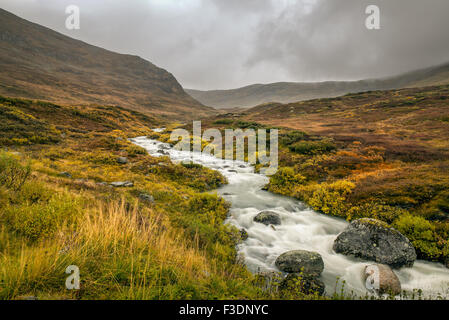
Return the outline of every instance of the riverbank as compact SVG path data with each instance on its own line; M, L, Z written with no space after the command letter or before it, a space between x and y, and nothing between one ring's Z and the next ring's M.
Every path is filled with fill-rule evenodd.
M270 299L306 299L311 298L301 294L263 290L263 286L236 257L236 244L241 240L239 231L224 223L228 215L229 204L217 195L206 193L227 182L221 174L201 166L186 166L172 163L168 157L151 157L145 150L130 143L127 138L153 134L151 128L165 125L157 119L118 107L100 106L69 107L43 102L0 97L0 142L2 149L0 153L0 299L55 299L59 300L74 299L242 299L247 300ZM71 264L80 268L80 290L67 290L66 285L66 270Z
M222 131L228 128L263 129L279 128L279 169L276 175L272 176L267 187L271 192L293 197L307 204L316 211L350 221L362 218L374 218L385 222L399 230L411 240L420 259L442 263L449 266L449 160L449 128L445 116L448 112L448 86L358 93L331 99L321 99L283 105L267 104L249 110L217 116L202 122L203 129L216 128Z
M337 237L347 226L347 222L341 219L331 217L312 211L300 202L288 197L279 196L261 189L270 181L267 177L254 172L254 168L245 163L219 159L214 157L173 150L170 146L159 141L142 137L131 140L136 144L144 148L153 156L169 155L174 162L190 161L218 171L227 178L228 184L218 189L218 193L231 203L230 214L226 222L246 232L247 238L244 242L238 245L238 249L249 269L254 273L278 272L275 262L280 255L288 251L301 249L319 253L324 259L324 271L321 277L326 287L327 295L331 296L343 288L345 292L359 298L365 296L367 292L363 276L364 268L372 262L336 254L333 248L334 241ZM446 297L449 286L449 271L440 265L417 260L413 268L403 268L396 271L402 284L402 288L411 296L421 289L423 296L432 297ZM275 226L255 222L254 218L262 211L276 212L282 222Z

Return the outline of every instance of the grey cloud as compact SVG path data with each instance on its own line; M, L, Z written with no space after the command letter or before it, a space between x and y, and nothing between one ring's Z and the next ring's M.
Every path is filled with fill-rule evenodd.
M65 34L114 51L139 55L172 72L185 87L204 89L229 88L255 83L266 83L280 81L303 81L346 80L386 76L449 61L449 18L449 1L445 0L211 0L136 0L132 1L104 0L0 0L1 7L32 21L49 27ZM368 4L377 4L381 7L382 30L369 32L364 26L365 15L364 10ZM81 31L69 31L64 28L65 7L70 4L80 5L81 11Z

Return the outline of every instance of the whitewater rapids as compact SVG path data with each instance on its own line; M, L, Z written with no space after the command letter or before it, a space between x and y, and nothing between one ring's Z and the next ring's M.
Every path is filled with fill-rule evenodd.
M332 248L335 239L349 224L344 220L315 212L299 201L292 198L281 196L261 190L269 181L268 177L255 173L252 166L243 162L220 159L209 155L175 150L169 145L146 137L139 137L130 140L135 144L146 149L150 155L157 157L169 155L173 162L193 160L193 162L218 171L228 179L229 184L218 189L216 192L232 204L227 222L240 229L244 228L248 234L248 239L238 246L239 253L243 255L248 269L253 272L268 271L276 271L275 262L276 258L284 252L297 249L318 252L322 256L325 267L320 279L325 283L327 295L332 295L336 290L340 290L340 286L345 280L345 292L354 294L358 296L365 296L367 292L363 278L364 267L372 262L349 257L335 253ZM449 297L449 270L441 264L417 260L412 268L403 268L395 271L401 281L402 289L411 292L415 289L421 289L425 298ZM253 221L254 217L262 210L268 210L276 212L281 216L282 225L273 228ZM337 278L341 279L337 287Z

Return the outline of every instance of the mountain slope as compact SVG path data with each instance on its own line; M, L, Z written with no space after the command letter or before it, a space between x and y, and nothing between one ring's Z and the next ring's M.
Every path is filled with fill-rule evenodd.
M410 87L417 87L446 84L449 83L449 63L438 66L414 71L393 77L381 79L373 79L357 81L333 81L314 83L294 83L284 82L268 84L256 84L241 88L230 90L217 90L211 91L185 90L194 98L206 105L218 108L225 108L252 107L263 103L274 102L287 103L314 99L319 98L330 98L335 97L349 93L378 90L386 90Z
M118 54L68 37L49 29L20 18L0 8L0 94L10 96L45 100L65 104L83 104L87 103L116 105L141 111L160 114L170 117L185 118L192 114L207 114L212 111L188 95L174 77L168 72L137 56Z

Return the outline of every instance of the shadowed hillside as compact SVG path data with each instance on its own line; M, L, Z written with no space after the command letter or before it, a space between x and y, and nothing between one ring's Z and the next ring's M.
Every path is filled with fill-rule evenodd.
M271 102L287 103L320 98L330 98L339 96L344 94L376 90L384 90L414 87L419 87L445 84L449 83L449 63L438 66L414 71L393 77L381 79L373 79L357 81L333 81L313 83L294 83L284 82L268 84L257 84L232 90L218 90L212 91L186 90L191 96L206 105L217 108L242 108L252 107L261 104Z
M73 39L51 30L20 18L0 8L0 94L15 97L20 97L44 100L64 104L84 104L89 103L115 105L145 112L155 113L173 118L189 118L193 111L198 115L209 114L211 110L190 97L171 74L147 61L136 56L119 54Z

